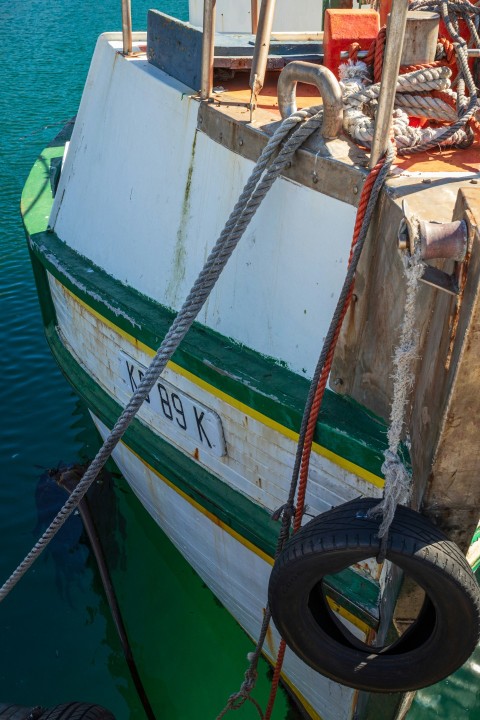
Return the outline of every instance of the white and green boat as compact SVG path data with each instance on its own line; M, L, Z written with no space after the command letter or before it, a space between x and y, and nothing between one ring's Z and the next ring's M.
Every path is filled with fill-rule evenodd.
M403 259L414 247L418 225L424 274L418 288L415 323L420 343L407 378L412 388L400 453L412 482L408 502L429 529L431 520L466 553L480 514L477 421L480 400L477 364L480 319L477 304L480 270L480 160L476 96L467 84L463 100L450 89L453 59L442 61L437 3L417 0L405 26L406 1L393 7L380 89L350 43L355 40L368 52L390 7L328 10L324 20L321 2L299 2L217 2L217 34L213 30L215 3L190 1L190 24L150 10L147 33L129 33L127 11L124 36L108 32L99 38L77 116L38 158L24 187L22 210L48 340L52 353L77 393L85 400L100 434L106 438L143 377L203 265L266 144L296 101L301 108L318 105L318 87L325 103L324 128L313 133L280 174L256 212L195 321L113 452L114 460L141 502L199 575L255 642L260 635L281 522L275 512L287 503L308 389L347 274L352 233L372 154L381 158L388 143L391 109L401 47L415 53L400 64L442 68L427 90L397 92L396 108L414 95L427 99L421 109L395 110L395 127L409 114L423 119L397 140L399 154L379 198L356 274L354 293L343 323L313 439L303 524L335 508L363 507L361 498L381 499L385 482L382 469L395 385L391 374L407 296ZM465 614L466 638L456 649L454 619L447 633L437 591L442 581L413 573L427 594L421 629L400 634L412 621L417 594L407 583L394 610L401 583L393 548L401 530L394 520L385 562L376 563L380 541L375 552L354 551L355 522L363 522L356 509L350 526L339 524L342 571L332 567L315 582L327 598L323 611L345 639L345 667L352 648L391 665L391 683L346 676L320 664L297 637L291 597L273 616L278 625L293 623L292 637L270 624L262 651L275 664L282 634L289 643L281 675L308 717L335 720L373 717L374 691L404 693L440 679L468 657L478 637L478 616ZM377 87L377 95L354 106L361 109L363 126L352 126L347 77L341 86L335 76L340 62L349 62L356 89ZM448 575L450 552L440 539L446 596L460 609L466 592L472 609L478 601L467 576L459 583ZM428 565L433 540L411 551L413 562ZM451 664L426 671L440 643ZM416 668L417 684L394 677L401 664ZM295 564L287 576L301 595L307 591ZM391 643L392 633L411 638L398 652ZM457 4L475 28L480 14ZM408 703L395 704L388 717L403 717ZM312 589L303 611L315 618ZM470 66L475 60L475 35L471 33ZM343 640L336 639L341 667ZM455 21L456 2L446 3Z

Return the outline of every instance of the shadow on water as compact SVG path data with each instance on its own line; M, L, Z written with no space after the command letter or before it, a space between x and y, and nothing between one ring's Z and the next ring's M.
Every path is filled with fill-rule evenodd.
M60 529L44 551L41 561L46 562L52 561L55 573L55 584L57 592L71 607L75 607L75 598L85 589L81 586L85 579L84 571L88 554L88 547L85 541L83 526L79 513L74 513ZM65 502L66 496L65 491L57 485L56 475L62 469L61 465L56 468L43 470L35 490L35 500L38 516L38 520L33 532L35 539L41 536Z
M479 720L480 716L480 646L478 646L473 655L462 668L445 680L435 685L417 692L411 708L407 716L407 720L451 720L455 718L463 720ZM476 571L476 578L480 583L480 570ZM447 647L444 652L449 652Z
M0 669L0 700L24 705L37 704L48 706L75 700L97 703L111 708L119 720L144 717L136 707L136 699L97 575L96 570L79 515L73 514L34 565L0 606L0 631L2 642ZM9 554L1 557L2 582L47 527L66 499L66 492L56 485L52 472L32 464L25 466L15 479L17 483L17 493L11 492L12 507L22 513L12 519L9 536ZM66 422L73 460L84 461L93 455L98 445L98 440L86 411L76 399L71 405L70 423ZM61 466L64 460L57 457L56 462ZM2 522L2 536L6 529Z

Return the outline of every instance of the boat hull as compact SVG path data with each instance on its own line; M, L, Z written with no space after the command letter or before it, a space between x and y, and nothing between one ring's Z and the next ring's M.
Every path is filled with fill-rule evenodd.
M340 200L281 177L269 201L283 207L283 196L294 194L295 216L285 213L267 226L262 250L256 240L272 210L267 205L228 274L222 280L211 302L177 351L115 451L113 456L142 504L255 642L266 605L268 580L280 527L271 514L287 500L304 403L308 393L309 381L342 274L354 208ZM84 178L75 161L92 147L88 138L93 121L84 98L58 187L45 181L53 164L64 156L65 138L46 150L35 166L24 190L22 209L50 348L67 378L87 404L103 437L112 428L164 337L200 257L206 253L227 210L222 206L214 216L201 205L208 191L205 157L223 169L235 164L234 185L221 202L230 203L251 168L251 161L237 157L195 128L191 98L184 99L180 88L157 72L153 79L162 85L170 103L180 100L193 150L181 162L185 191L176 228L173 213L162 229L155 219L158 212L150 188L146 191L153 203L150 230L139 233L135 264L127 253L134 236L135 218L127 212L129 227L115 226L108 235L102 214L110 215L109 206L98 208L83 226L74 201L76 182L91 203L90 185L103 186L94 173L103 173L112 149L104 148L99 159L88 158L84 170L96 177ZM314 439L305 519L360 495L381 496L383 484L381 470L386 432L386 424L349 399L327 391ZM386 587L387 563L380 569L372 559L328 579L325 585L331 608L356 636L372 639L381 628L379 608ZM359 693L317 675L288 650L283 677L313 719L350 720L359 706ZM119 86L153 82L151 68L119 60L104 37L96 62L113 63ZM300 215L309 209L312 221L324 219L323 233L305 238L303 252L319 261L305 264L290 242ZM279 640L274 628L269 633L264 653L274 662ZM153 222L157 246L154 254L163 258L162 266L152 267L148 250ZM335 229L341 235L329 263L322 262ZM93 102L107 80L104 68L93 84ZM295 287L313 289L283 296L295 268ZM238 269L256 273L246 283L239 279ZM208 215L199 238L196 230L202 211ZM317 323L310 320L311 311L322 306ZM270 271L272 256L277 258L276 277ZM112 104L109 113L127 124ZM266 277L277 295L268 297ZM195 254L187 255L185 247L196 244ZM115 194L111 185L105 197L109 202ZM171 265L184 270L171 276ZM292 339L305 338L305 349ZM106 136L92 146L104 147ZM266 314L255 312L264 305Z
M145 508L207 585L253 640L258 637L265 608L269 576L273 562L272 558L233 530L155 470L122 443L114 450L113 459ZM331 682L306 666L291 651L287 650L282 677L297 699L313 718L346 720L351 717L357 694L354 690ZM275 661L279 643L278 634L273 624L267 634L264 653L271 662ZM345 610L343 620L352 632L359 634L358 620L352 616L347 620ZM108 429L94 416L94 421L103 439L108 435Z

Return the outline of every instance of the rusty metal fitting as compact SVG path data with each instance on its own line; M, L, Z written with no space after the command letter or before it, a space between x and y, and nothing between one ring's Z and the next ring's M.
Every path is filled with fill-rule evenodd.
M398 233L398 250L403 251L409 250L411 255L413 250L411 245L411 241L408 224L405 218L402 218L399 226Z
M465 258L467 250L468 239L467 224L462 220L446 223L429 222L421 220L419 224L420 234L421 258L425 261L436 259L447 259L462 262Z
M421 258L424 263L424 270L421 281L454 295L458 295L463 264L468 248L468 232L467 223L462 220L447 223L424 221L414 217L410 212L407 202L403 200L403 207L404 216L401 221L398 232L398 246L399 250L413 254L418 243ZM454 261L454 268L452 273L448 273L443 270L428 264L428 260L447 260Z

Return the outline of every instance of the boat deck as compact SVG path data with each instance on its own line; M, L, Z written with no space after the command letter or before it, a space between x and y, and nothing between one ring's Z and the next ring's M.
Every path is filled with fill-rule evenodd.
M396 167L410 173L433 173L437 174L462 173L480 173L480 154L476 145L466 149L444 149L433 152L414 154L403 157L397 157L395 163ZM237 72L232 79L218 81L214 88L214 104L224 111L227 110L235 119L249 123L250 111L248 107L250 100L249 74L244 72ZM258 98L253 120L254 125L263 126L270 122L279 122L281 118L278 106L277 90L278 72L271 72L267 74L266 82L261 94ZM311 86L299 83L297 87L297 104L298 108L310 107L321 102L316 89ZM369 152L363 152L365 160L369 157Z
M257 100L253 118L250 113L251 91L249 86L250 70L256 36L245 33L232 34L217 32L214 39L214 68L213 91L209 104L226 114L238 125L261 128L268 136L273 130L268 127L281 120L277 97L277 84L279 72L289 61L301 59L316 63L321 63L324 55L323 33L316 33L315 37L305 36L295 42L286 38L282 41L272 36L264 86ZM148 62L190 88L197 89L201 84L202 30L197 26L174 19L157 10L150 10L148 16L147 44L139 49L146 51ZM475 147L466 149L452 149L416 154L396 159L397 172L420 173L461 176L480 173L480 154ZM328 152L322 152L325 157L332 157L343 162L364 167L368 165L369 152L359 147L342 133L339 140L347 144L343 150L334 147L335 141L321 144L328 146ZM298 83L296 88L297 106L301 108L319 104L320 99L316 88ZM244 156L246 148L234 145L229 148ZM310 144L311 151L320 152Z

